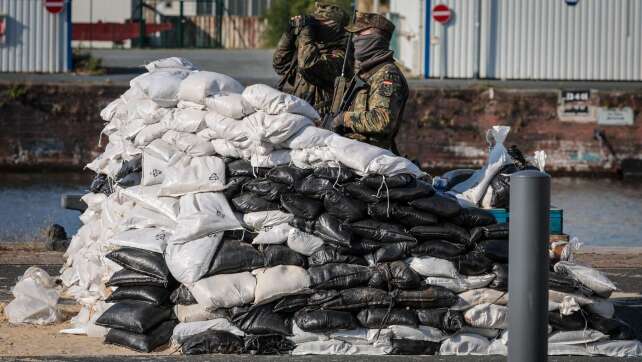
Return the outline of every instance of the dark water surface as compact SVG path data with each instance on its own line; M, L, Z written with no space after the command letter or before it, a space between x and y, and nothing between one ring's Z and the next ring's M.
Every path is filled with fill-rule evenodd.
M642 246L642 181L628 182L614 179L596 178L554 178L552 186L552 203L556 206L564 209L564 232L577 237L586 245L599 246ZM70 236L80 227L77 211L64 210L60 206L60 195L64 193L85 193L91 180L89 176L73 174L48 174L44 175L22 174L0 175L0 242L11 242L32 241L41 239L42 229L53 222L64 226Z

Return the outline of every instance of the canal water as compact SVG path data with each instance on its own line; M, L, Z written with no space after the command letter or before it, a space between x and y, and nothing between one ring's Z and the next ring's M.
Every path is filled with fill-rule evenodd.
M596 178L553 178L552 189L552 204L564 210L564 232L577 237L587 246L642 246L642 181L628 182L614 179ZM70 236L80 227L79 212L61 209L60 204L60 195L64 193L86 193L90 180L89 176L64 174L58 175L6 174L0 176L0 242L29 242L43 240L43 228L53 223L62 224Z

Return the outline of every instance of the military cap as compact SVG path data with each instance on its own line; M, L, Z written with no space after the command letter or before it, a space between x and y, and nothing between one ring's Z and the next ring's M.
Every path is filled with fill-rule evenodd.
M354 23L351 24L345 27L346 31L355 33L370 28L374 28L379 29L389 34L392 34L395 28L395 25L383 16L379 14L373 13L369 13L357 12Z

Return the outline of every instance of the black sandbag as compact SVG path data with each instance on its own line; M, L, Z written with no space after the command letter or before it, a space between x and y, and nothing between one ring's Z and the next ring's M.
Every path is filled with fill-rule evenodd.
M250 161L240 159L238 160L232 161L226 164L226 175L228 178L245 176L246 177L254 177L255 175L252 168Z
M310 175L298 182L295 186L295 190L299 193L312 198L321 199L324 197L327 192L334 190L333 183L329 180L317 177Z
M212 261L209 270L205 276L209 276L217 274L226 274L237 273L245 271L250 271L265 266L265 260L262 254L250 244L234 240L224 240Z
M292 295L286 296L278 300L274 306L274 311L276 312L293 313L302 308L308 306L308 295L304 294L299 295Z
M419 226L413 227L410 231L419 241L435 240L444 240L465 245L469 244L470 236L467 230L459 226L448 223L444 223L440 225Z
M262 198L256 194L249 192L245 192L238 196L233 198L231 203L237 211L244 213L263 211L278 210L280 207L280 203L276 202L269 201Z
M314 289L343 289L366 285L370 281L373 276L373 271L368 267L360 265L337 263L332 263L319 266L311 266L308 270L311 280L311 287Z
M385 200L389 199L390 200L401 202L406 202L414 200L421 198L429 197L435 193L435 191L431 185L424 181L418 180L412 186L406 187L382 189L379 195L380 199Z
M403 339L396 339L392 338L391 343L392 350L388 353L391 355L433 355L439 351L440 346L440 342L435 342L419 340Z
M269 334L267 335L249 335L245 336L243 353L248 353L254 355L268 355L283 354L287 353L295 348L296 344L284 336L277 334Z
M397 225L378 221L370 219L363 220L349 224L353 233L363 238L376 241L391 242L407 242L416 243L417 239Z
M446 172L439 177L446 182L445 187L446 192L451 189L456 185L466 180L471 177L475 170L469 169L457 169Z
M385 188L386 186L390 189L395 188L399 188L408 186L412 186L416 180L415 176L410 174L399 174L392 176L386 176L374 174L365 177L361 182L368 187L377 190L382 186ZM385 179L385 186L383 186Z
M419 288L422 283L422 277L412 269L403 261L397 261L393 262L376 265L373 275L368 284L371 287L387 290L402 289L406 289L406 290Z
M548 314L548 322L554 329L564 331L568 331L583 330L589 328L589 323L588 318L586 314L583 310L579 310L569 315L563 315L558 311L550 311Z
M491 225L496 223L496 219L491 212L483 209L472 207L474 208L466 208L462 209L460 213L456 216L450 219L452 223L470 229L475 227Z
M452 291L442 287L436 286L431 286L416 290L400 290L395 297L396 305L404 307L417 308L436 308L449 307L455 304L458 300L458 296Z
M509 231L508 227L508 223L499 223L486 226L477 227L473 228L470 232L471 238L470 236L471 243L476 243L482 240L493 239L508 239Z
M349 183L344 186L344 188L348 193L351 197L362 201L368 203L375 203L379 201L379 199L377 196L377 189L372 189L360 182L352 182L354 183Z
M156 327L145 334L131 332L123 329L111 328L105 336L104 343L121 346L140 352L148 353L151 352L158 347L168 343L172 335L174 328L178 322L174 320L169 320L160 324Z
M465 321L462 312L451 310L447 308L436 308L432 309L421 309L415 310L420 324L440 329L447 333L454 333L460 330L465 325Z
M117 303L123 301L138 301L160 306L161 305L165 305L169 300L170 290L162 287L154 286L138 286L134 287L118 287L105 301L109 303Z
M358 322L350 312L336 311L337 310L311 309L302 309L294 314L293 320L300 329L307 332L318 333L323 333L338 330L351 330L358 327Z
M367 215L367 205L362 201L348 197L341 192L336 190L332 190L327 192L323 200L323 203L327 213L345 222L352 222L364 219Z
M438 216L448 218L459 215L462 209L457 200L439 193L431 196L414 200L409 203L414 208L425 211Z
M368 308L361 311L357 314L357 319L363 327L373 329L386 328L392 325L403 325L416 327L418 324L417 316L413 310L396 308L389 309L387 308Z
M417 243L400 242L398 243L387 243L372 253L372 257L375 263L379 263L390 262L398 260L405 259L410 253L410 251Z
M108 196L113 192L113 190L106 174L97 174L92 181L89 187L90 192L95 193L103 193Z
M310 266L315 266L324 265L330 263L340 263L360 265L368 265L365 259L361 257L353 255L346 254L342 254L338 249L328 245L325 245L308 257L308 261Z
M291 326L288 321L278 314L273 311L273 308L276 303L270 303L268 304L252 306L248 311L235 319L235 322L238 328L249 334L270 334L291 335Z
M264 262L266 267L271 267L281 265L292 265L299 266L304 268L307 267L307 261L305 256L294 251L286 246L282 245L267 245L263 250Z
M104 284L108 287L122 287L145 286L154 286L168 288L174 284L173 278L168 279L161 279L127 269L121 269L113 274L109 281Z
M401 205L394 203L388 203L386 200L378 203L368 205L368 215L377 220L386 221L393 220L402 225L410 227L426 225L435 225L438 221L437 217L429 213L415 209L409 206Z
M280 201L284 209L295 216L304 218L309 220L316 219L323 211L323 203L317 200L293 193L280 194Z
M170 300L172 304L181 305L192 305L198 303L189 290L185 285L182 284L172 292L170 296Z
M480 252L474 251L469 252L469 253L451 258L448 259L454 264L460 274L471 276L479 275L488 273L492 269L493 261Z
M127 247L124 247L106 254L106 258L113 261L124 268L131 270L163 280L168 280L170 277L170 273L166 263L162 254L142 249Z
M251 177L243 176L237 177L232 177L228 179L224 190L223 191L224 196L225 194L226 199L230 200L236 197L240 194L242 190L244 185L252 179Z
M549 273L548 283L549 289L561 292L577 294L588 296L591 296L595 293L589 288L584 286L576 280L565 274L551 271Z
M319 217L314 225L314 230L313 234L327 242L331 243L338 246L349 247L352 239L352 231L349 225L343 224L335 217L329 214L325 213Z
M239 229L235 230L225 230L223 234L223 240L236 240L251 243L258 234L244 229Z
M207 330L205 331L191 336L185 341L181 347L182 353L186 355L215 354L240 354L244 348L244 342L242 338L229 332L213 330Z
M323 309L348 310L357 310L370 307L389 307L394 301L393 297L387 292L380 289L365 287L359 287L340 290L337 297L322 304Z
M496 262L503 263L507 263L509 254L509 243L507 239L491 239L489 240L484 240L477 243L476 249L490 259Z
M299 217L293 217L288 223L289 225L307 233L313 234L315 230L316 220L309 220Z
M339 291L335 290L318 290L311 294L308 295L308 304L311 306L319 306L329 301L339 297Z
M464 254L468 250L464 244L453 243L446 240L435 239L424 241L416 245L409 251L412 256L430 256L438 258L445 259Z
M243 185L243 191L250 192L260 196L262 198L269 201L275 201L279 200L280 196L288 191L289 187L286 185L271 181L271 180L263 178L257 178L249 181Z
M597 314L590 314L588 317L588 321L589 327L608 335L615 340L627 340L636 339L637 337L630 325L620 319L614 318L606 318Z
M317 177L327 179L336 183L344 183L353 180L358 176L350 168L344 167L334 167L326 166L324 167L319 167L315 168L313 174Z
M341 253L353 255L357 255L362 256L373 253L381 247L387 244L383 242L368 240L364 240L358 239L360 240L353 240L349 248L343 248L339 249Z
M108 309L96 320L95 324L106 327L111 328L123 329L131 332L144 334L163 322L172 318L172 309L153 305L148 303L131 301L124 301L115 304Z
M508 264L494 263L492 269L492 273L495 274L495 277L489 285L488 287L494 289L502 291L508 291Z
M492 191L490 202L490 206L494 208L508 208L510 196L510 175L520 170L513 164L509 164L503 166L495 175L491 180L489 186L491 186L486 192Z
M266 177L272 181L286 185L293 186L300 181L309 175L311 171L306 169L302 169L294 166L285 165L281 165L273 168L267 173Z

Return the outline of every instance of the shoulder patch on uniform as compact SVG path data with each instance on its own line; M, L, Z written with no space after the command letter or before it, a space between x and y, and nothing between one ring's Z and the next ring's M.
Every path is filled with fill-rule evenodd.
M389 79L385 79L383 80L382 80L379 92L382 96L389 97L394 93L395 86L395 82Z

